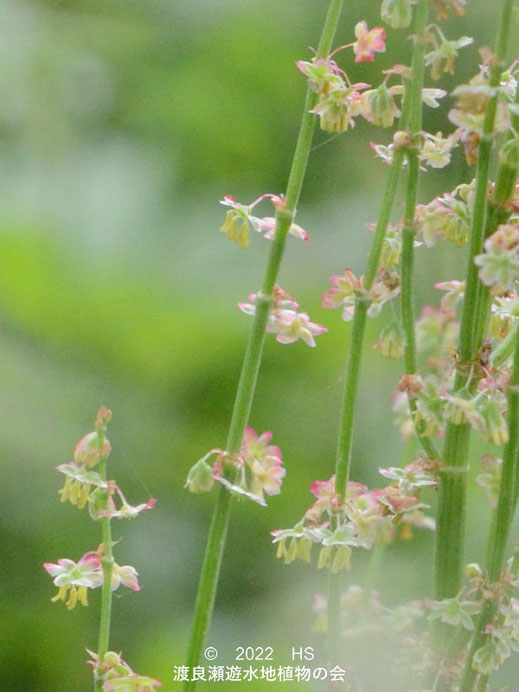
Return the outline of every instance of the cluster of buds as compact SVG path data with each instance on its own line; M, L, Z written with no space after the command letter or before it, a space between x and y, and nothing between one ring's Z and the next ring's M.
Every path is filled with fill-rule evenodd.
M385 303L393 299L400 293L400 280L398 274L383 269L379 272L369 291L364 288L362 275L358 280L351 270L347 269L343 275L332 276L330 280L333 287L323 294L322 303L324 308L342 308L342 319L348 322L354 317L355 305L358 300L364 300L370 303L367 313L369 317L377 317Z
M267 326L267 332L276 334L276 339L279 343L286 344L294 343L300 339L312 348L316 346L314 337L326 333L328 329L322 325L311 322L308 314L298 311L299 304L293 300L289 294L283 290L280 286L276 285L272 297L260 293L248 295L249 303L238 303L238 307L246 314L255 315L259 301L263 300L270 305Z
M508 293L514 289L519 278L519 223L500 225L497 229L484 243L485 252L475 258L475 262L480 268L479 277L485 285L494 287L497 293Z
M252 427L248 427L245 432L240 452L235 454L217 448L213 449L198 461L189 471L185 486L190 492L198 494L211 491L215 482L222 484L232 493L247 498L264 506L266 505L264 493L271 496L280 493L282 481L286 472L282 464L282 456L280 448L270 444L272 433L268 431L258 436ZM215 456L212 466L207 461Z
M350 569L352 548L370 549L376 543L388 543L394 539L397 525L402 525L401 536L405 540L412 537L411 526L434 529L434 522L422 513L428 506L420 501L421 487L437 487L436 463L429 460L418 460L403 468L380 469L381 474L393 482L380 490L370 490L362 484L349 481L344 500L336 493L334 477L327 481L315 481L310 488L316 500L293 528L272 531L273 542L278 544L277 557L283 558L286 564L298 559L310 562L312 545L317 544L321 545L316 567L326 568L333 572Z
M270 194L264 194L248 205L240 204L232 195L227 195L219 202L224 206L231 207L227 210L225 221L220 230L226 233L228 238L240 245L244 250L248 247L250 232L252 230L262 234L266 239L274 239L277 220L273 217L258 218L251 213L254 207L264 200L269 198L276 210L285 210L285 202L282 196ZM304 241L308 241L308 235L306 231L295 223L291 223L288 230L289 234Z
M155 679L135 673L126 662L122 659L121 655L109 650L101 659L97 654L89 650L87 650L92 659L87 662L92 665L95 679L102 679L103 683L102 688L103 692L153 692L157 687L161 687L162 683Z

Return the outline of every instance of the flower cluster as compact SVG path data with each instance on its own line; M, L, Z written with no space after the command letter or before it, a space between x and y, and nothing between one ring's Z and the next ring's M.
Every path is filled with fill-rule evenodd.
M65 476L65 483L59 492L61 502L69 502L81 509L88 504L91 517L96 520L104 517L115 518L134 518L142 511L153 507L155 500L151 499L146 503L133 506L128 503L121 490L113 480L104 480L98 472L93 470L102 459L106 459L111 451L111 444L102 432L111 418L111 413L103 407L98 415L97 429L83 437L76 445L72 461L58 466L57 470ZM116 495L119 499L121 506L117 509L114 499Z
M426 246L431 247L435 244L438 238L445 238L459 247L464 245L467 241L471 210L473 202L474 182L459 185L451 192L435 198L426 205L418 205L416 219L417 227Z
M263 200L270 199L275 209L282 210L286 209L283 197L265 193L249 205L240 204L232 195L225 195L220 204L231 208L227 210L225 221L220 230L226 233L228 238L240 245L244 250L248 247L250 232L252 230L262 234L266 239L274 239L276 220L273 216L260 218L253 215L251 210ZM306 242L308 241L308 233L295 223L291 223L288 230L290 234Z
M474 654L472 666L479 674L487 676L497 669L513 651L519 652L519 600L517 596L519 585L515 561L510 559L497 582L491 584L478 564L468 564L464 570L468 580L455 597L436 601L427 599L425 603L430 611L429 620L438 619L453 627L462 627L470 632L474 631L476 624L475 618L481 613L486 604L492 604L493 619L484 628L485 641Z
M385 52L385 30L379 26L369 30L365 21L361 21L355 27L356 41L341 47L326 58L315 57L310 61L297 61L296 66L307 78L311 88L318 96L317 104L310 112L319 115L321 129L333 133L343 132L355 125L354 118L360 115L369 120L383 126L390 126L399 111L394 101L394 95L402 92L401 86L388 88L384 82L379 89L366 91L371 85L362 82L351 83L347 75L333 59L333 54L344 48L352 47L355 57L355 62L373 61L375 52Z
M211 491L215 481L226 487L231 493L247 498L265 506L264 493L271 496L280 493L282 481L286 472L282 464L282 456L280 448L270 444L272 433L268 431L258 436L252 427L248 427L245 432L240 452L235 454L217 448L213 449L198 461L189 471L185 486L190 492L198 494ZM209 465L208 460L215 455L213 466Z
M162 686L161 682L152 678L134 673L128 664L122 659L121 655L109 650L101 659L97 654L87 649L87 650L92 659L87 662L92 665L95 679L102 679L103 683L102 688L103 692L152 692L158 687Z
M322 325L311 322L307 313L298 312L299 304L292 299L280 286L276 285L274 289L272 298L261 293L248 295L248 303L238 303L238 307L246 314L255 316L258 302L262 300L270 304L267 326L267 332L276 334L276 339L279 343L286 344L294 343L300 339L312 348L316 346L314 337L326 333L328 329Z
M134 591L140 591L137 570L129 565L120 565L113 560L110 521L115 518L131 518L137 516L141 511L152 508L155 503L154 499L136 506L130 505L115 481L106 479L106 461L111 451L111 445L106 436L106 428L113 414L103 406L98 411L95 423L95 430L82 438L76 445L72 461L56 468L65 475L65 485L59 492L62 503L67 501L81 509L88 505L91 518L103 523L103 543L94 551L87 552L76 562L67 558L60 559L55 563L45 563L44 568L51 577L58 591L51 601L62 601L70 611L79 602L84 606L88 606L88 589L103 588L103 598L122 585ZM102 691L117 690L121 692L141 692L155 689L161 682L134 673L119 655L109 652L101 659L92 653L95 679L100 682ZM101 631L110 625L109 621L102 621Z
M323 294L322 300L323 308L342 308L342 319L349 322L354 316L356 300L364 300L369 302L368 316L375 317L379 314L384 304L398 296L400 289L400 280L398 274L384 269L379 272L369 291L363 287L363 277L357 279L351 270L347 269L343 275L332 276L330 281L334 287Z
M326 568L333 572L350 569L352 548L357 547L369 549L376 543L388 543L394 539L397 525L401 526L401 538L408 539L412 537L411 526L434 529L434 522L422 512L429 506L420 501L420 492L423 487L436 487L437 462L420 459L403 468L392 467L379 470L382 475L393 482L382 489L370 490L362 484L349 481L344 500L336 493L334 477L327 481L315 481L311 486L311 491L316 500L293 528L272 531L273 542L278 544L277 557L282 557L287 564L297 559L309 562L311 558L311 549L314 544L321 545L316 567Z

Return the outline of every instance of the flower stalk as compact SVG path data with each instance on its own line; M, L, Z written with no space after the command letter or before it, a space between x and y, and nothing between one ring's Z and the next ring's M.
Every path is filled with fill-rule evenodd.
M97 655L101 661L109 649L112 603L112 586L111 582L114 560L112 550L111 517L107 516L100 519L102 530L102 537L103 555L100 559L103 572L103 579L101 599L100 623ZM107 481L106 470L106 456L102 455L100 459L98 469L99 475L103 481ZM97 433L99 450L104 448L105 437L103 428L98 428ZM94 676L94 692L101 692L103 680L98 676ZM109 511L108 493L106 490L100 504L103 510Z
M406 343L404 357L405 375L411 375L417 372L413 273L414 265L415 222L419 175L418 141L422 127L422 90L424 85L425 43L420 38L426 29L428 16L428 0L420 0L416 9L415 32L416 36L411 68L412 76L409 81L410 98L411 102L409 125L409 134L413 145L407 152L408 170L404 221L402 233L401 283L402 325L406 335ZM422 425L415 425L415 431L427 455L432 459L439 459L439 455L431 439L423 434ZM409 406L412 417L416 411L416 403L413 397L408 396Z
M261 290L257 297L256 310L242 367L227 440L226 449L230 454L239 452L248 421L260 365L269 312L273 301L272 297L284 251L287 236L299 198L305 174L315 126L315 118L311 111L317 103L317 94L308 87L300 129L287 185L284 208L276 210L275 232ZM219 486L209 533L196 601L193 625L186 662L190 669L198 665L210 623L225 544L231 506L231 495L224 486ZM331 0L316 55L323 58L329 55L344 0ZM184 692L191 692L196 689L196 681L185 681Z
M459 425L449 421L446 429L439 499L437 533L435 557L435 597L439 599L454 597L460 587L463 553L466 481L470 435L470 425L466 423ZM478 269L473 260L482 251L488 204L487 198L491 152L494 137L493 133L497 106L497 92L489 100L480 141L476 177L475 199L471 218L468 264L460 332L459 362L454 385L455 393L470 383L473 388L477 381L473 375L477 346L474 329L481 306L478 302ZM495 90L499 83L506 51L511 20L512 0L504 0L495 49L495 63L491 69L490 86Z
M499 581L504 566L505 554L513 518L519 494L518 489L519 416L519 332L516 331L512 378L508 388L507 402L509 433L509 438L504 450L501 479L497 506L489 537L487 574L489 585ZM466 662L459 692L472 692L476 678L478 672L472 666L475 653L483 646L487 637L486 628L492 621L496 611L496 602L491 599L486 601L478 620Z
M335 486L340 502L344 501L350 474L356 403L369 300L359 295L356 299L346 366L345 382L335 469L336 477ZM394 153L372 245L369 253L364 280L365 292L369 293L375 279L394 201L397 191L406 151L400 147ZM329 656L336 656L340 637L340 596L341 580L340 575L331 575L328 585L328 628ZM404 129L408 126L414 96L418 95L418 102L421 108L421 85L423 76L416 80L406 80L399 125L399 129ZM420 0L415 16L415 34L421 33L426 24L428 0ZM420 41L414 41L412 65L415 65L417 49L423 63L424 48L418 48Z

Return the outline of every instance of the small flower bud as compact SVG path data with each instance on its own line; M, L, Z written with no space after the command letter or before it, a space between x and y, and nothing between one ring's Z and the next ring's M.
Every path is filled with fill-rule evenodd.
M394 320L384 327L380 334L377 342L373 348L378 351L381 356L388 358L396 359L400 358L404 355L406 343L406 337L405 332L397 320Z
M112 412L104 406L101 406L97 413L95 424L96 430L104 430L108 424L111 420L112 416Z
M480 578L483 576L483 572L480 566L476 563L471 563L466 565L464 570L466 575L469 579Z
M111 445L108 439L103 436L100 437L97 432L91 432L83 437L77 444L74 451L74 462L81 466L93 467L99 462L102 457L107 457L111 451ZM100 447L100 440L102 443Z
M396 131L393 137L393 148L395 151L404 148L410 148L412 145L412 141L410 136L408 132L402 131Z
M196 462L189 471L185 485L191 493L199 494L211 491L214 484L213 473L212 469L203 458Z

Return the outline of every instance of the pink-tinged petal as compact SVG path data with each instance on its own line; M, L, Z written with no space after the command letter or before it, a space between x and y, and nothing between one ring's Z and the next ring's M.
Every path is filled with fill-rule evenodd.
M353 48L355 55L355 62L369 61L373 61L374 57L374 52L385 52L385 45L384 41L386 36L385 31L382 27L376 27L369 32L366 21L360 21L355 28L355 34L358 40L353 44Z

